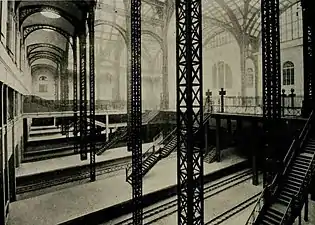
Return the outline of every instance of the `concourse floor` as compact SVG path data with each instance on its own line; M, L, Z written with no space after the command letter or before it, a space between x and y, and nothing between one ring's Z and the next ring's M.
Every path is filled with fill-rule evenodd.
M28 176L41 173L58 170L75 167L82 165L86 165L90 163L89 158L89 154L87 160L81 161L79 155L72 155L68 156L39 161L26 163L22 163L20 167L16 169L16 177ZM96 163L115 160L132 156L131 152L128 152L126 146L123 147L109 149L99 156L96 156ZM142 145L142 151L144 152L148 150L153 144L153 142Z
M125 180L125 171L121 171L116 176L86 184L65 189L31 198L11 203L9 216L8 225L50 225L62 223L74 218L94 212L131 199L131 194L132 188ZM143 194L147 194L176 184L177 180L177 160L176 153L158 163L143 179ZM204 163L204 173L205 175L247 160L232 154L223 155L221 163Z

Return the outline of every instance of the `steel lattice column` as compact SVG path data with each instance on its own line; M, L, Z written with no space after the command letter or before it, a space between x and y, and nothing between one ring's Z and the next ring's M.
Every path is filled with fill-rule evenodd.
M79 130L80 134L80 154L81 160L86 160L87 158L87 104L87 88L86 67L86 32L85 25L83 25L79 36L80 64L79 62L80 70L80 91L79 96L80 96L79 100L80 106L80 115L79 120L80 126Z
M178 177L177 179L178 189L178 224L183 225L183 224L196 225L204 224L204 210L203 187L203 157L202 150L198 147L198 142L203 141L204 135L200 135L200 140L194 139L194 134L203 123L202 77L202 19L201 0L176 0L176 38L177 84L177 170Z
M265 120L264 128L267 135L267 141L268 149L269 153L267 153L266 157L273 160L274 158L274 153L273 146L275 142L271 138L276 136L272 132L276 132L275 128L280 120L281 116L281 93L280 60L280 45L279 22L279 0L262 0L261 4L262 16L262 50L263 72L263 116ZM265 177L267 182L273 175L272 173L268 174L268 172Z
M91 181L95 181L96 180L95 163L95 134L96 136L95 129L95 66L94 45L94 25L95 13L94 8L90 8L89 13L88 21L89 31L89 60L90 66L89 64L90 78L89 76L90 81L89 85L90 91L90 123L89 121L90 129L89 136L90 156L90 177Z
M141 95L141 0L131 0L131 36L131 88L130 105L128 113L130 116L130 122L128 119L129 131L128 150L132 152L132 186L133 208L133 224L140 225L142 224L142 216L143 212L142 205L142 152L141 129L142 124Z
M302 7L303 21L303 46L304 68L304 104L303 108L304 108L303 113L307 118L310 112L310 108L314 99L315 92L313 91L314 87L314 79L313 77L315 73L313 64L314 62L314 56L313 58L314 48L313 46L314 42L314 25L312 20L313 16L312 10L310 2L306 0L302 0L301 3Z
M74 148L74 152L77 153L78 151L77 139L77 135L78 127L77 128L78 120L78 112L77 114L78 109L78 105L77 80L77 39L76 34L73 39L73 103L74 121L74 129L73 133L75 141Z
M60 65L60 97L61 111L65 111L65 78L64 69L64 65L62 62ZM61 131L63 135L65 130L64 122L64 118L61 118Z

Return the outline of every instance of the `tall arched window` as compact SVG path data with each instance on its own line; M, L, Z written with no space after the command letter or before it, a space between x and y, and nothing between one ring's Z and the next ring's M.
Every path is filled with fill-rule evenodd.
M43 93L48 92L48 84L47 82L48 80L46 76L40 76L39 79L39 92Z
M223 63L222 61L218 63L218 72L219 88L225 87L224 86L224 61Z
M290 61L288 61L283 64L283 85L294 85L294 63Z
M225 88L230 88L228 89L232 88L233 79L232 76L232 72L230 66L227 64L225 64Z
M254 72L253 68L247 68L246 73L246 87L249 88L253 88L254 84Z
M217 67L215 63L212 68L212 86L213 88L217 88Z
M216 64L213 65L212 70L212 83L213 88L226 88L231 89L233 85L233 82L232 71L229 65L225 63L222 61L221 61Z

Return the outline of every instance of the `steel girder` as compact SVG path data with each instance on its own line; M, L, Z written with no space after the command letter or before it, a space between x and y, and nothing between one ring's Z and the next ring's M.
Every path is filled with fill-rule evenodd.
M90 100L90 119L90 124L89 122L90 130L89 134L90 158L90 177L91 181L95 181L96 179L96 171L95 156L96 152L95 143L95 134L96 136L95 127L95 66L94 45L94 27L95 13L94 8L90 8L88 15L89 40L89 64L90 62L89 69L90 74L89 78Z
M78 112L77 114L78 108L78 88L77 84L78 80L77 67L77 40L76 36L73 40L73 102L74 120L74 129L73 134L76 141L77 139L78 127L77 128L78 122ZM74 152L77 153L78 151L78 147L77 142L75 141L74 148Z
M86 160L87 158L87 88L86 67L86 30L85 25L83 25L79 35L79 54L80 58L79 60L80 82L79 92L80 114L80 118L79 122L80 124L79 128L80 136L80 156L81 160Z
M263 109L264 127L266 135L266 139L268 148L265 154L266 163L272 163L276 158L275 146L276 128L280 122L281 114L281 86L280 63L280 45L279 22L279 0L262 0L261 6L262 32L262 50L263 72ZM270 167L266 164L264 179L264 183L266 184L270 183L276 171L266 170Z
M314 34L314 21L313 23L314 15L314 11L309 1L305 0L301 0L303 19L303 47L304 69L304 111L303 116L308 117L310 110L314 105L313 101L315 100L315 83L314 85L315 80L314 75L315 75L314 66L314 39L315 41Z
M141 128L142 124L141 91L141 0L130 0L131 14L131 28L130 26L131 35L131 95L129 99L130 103L130 107L128 109L128 113L130 116L130 120L128 120L129 133L128 146L128 151L132 151L132 186L133 208L133 224L140 225L143 223L142 218L143 214L142 195L142 151Z
M35 25L31 25L23 27L23 43L26 39L31 33L41 29L48 29L59 33L66 38L66 39L70 44L70 40L71 34L66 31L65 31L62 29L51 25L39 24L33 24Z
M185 224L204 224L204 210L203 187L203 156L202 151L198 146L198 142L203 142L193 135L203 123L203 108L202 85L202 13L201 0L176 0L176 34L177 88L177 161L178 209L178 224L182 225ZM200 135L199 139L203 139L203 135Z
M279 119L281 116L281 91L280 58L280 45L279 22L279 0L263 0L262 3L262 50L263 72L263 114L265 118L272 119Z
M27 47L27 54L29 54L36 50L36 49L41 48L47 48L52 49L59 53L60 55L64 55L65 53L66 52L62 49L52 44L46 43L37 43L29 45Z

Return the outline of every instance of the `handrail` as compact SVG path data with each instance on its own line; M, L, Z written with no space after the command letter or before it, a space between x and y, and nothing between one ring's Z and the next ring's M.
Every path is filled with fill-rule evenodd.
M284 215L281 220L280 225L285 223L285 221L286 223L288 219L286 218L288 218L287 215L288 214L290 209L292 209L294 201L294 197L293 199L292 197L284 213Z
M282 220L280 224L283 224L285 221L286 215L289 209L290 208L294 206L295 205L291 205L295 202L292 200L299 200L301 195L305 189L307 185L306 186L306 182L310 183L310 180L306 178L312 173L313 168L310 168L313 166L314 160L314 155L313 155L310 163L309 164L308 168L301 185L298 192L294 195L289 204L287 207L286 211Z
M302 145L301 140L303 137L303 142L302 140L303 143L305 139L303 135L307 130L313 118L314 113L312 111L309 117L309 118L303 128L300 135L292 141L292 143L283 161L283 165L285 165L285 167L283 171L276 174L276 175L271 183L267 187L266 186L262 192L262 194L259 198L253 210L250 215L249 219L247 220L246 225L249 224L254 224L250 222L251 218L255 215L255 211L263 197L266 192L273 189L273 187L279 182L277 182L286 172L288 168L288 166L291 162L292 158L294 157L294 153L296 153L296 147L301 148ZM296 146L296 143L299 143L300 141L300 145ZM273 190L273 195L276 191L277 190ZM253 219L255 220L257 217ZM261 209L260 207L259 212ZM285 162L288 161L287 163Z
M300 134L297 138L294 139L283 161L283 165L285 166L281 174L279 173L274 177L271 187L272 187L276 184L278 179L286 173L291 162L294 157L297 148L301 148L304 142L306 135L305 131L306 132L308 132L308 128L312 119L314 114L313 111L312 111ZM304 140L301 140L302 139Z

